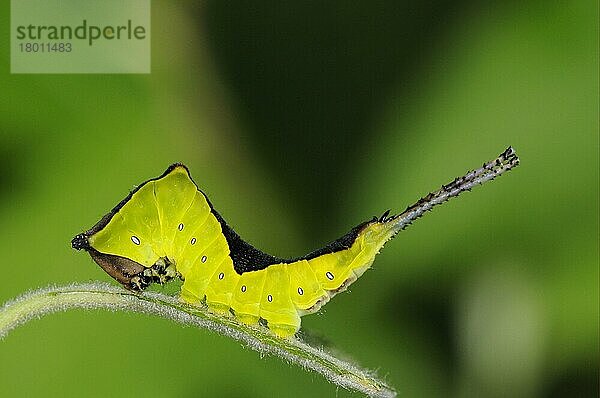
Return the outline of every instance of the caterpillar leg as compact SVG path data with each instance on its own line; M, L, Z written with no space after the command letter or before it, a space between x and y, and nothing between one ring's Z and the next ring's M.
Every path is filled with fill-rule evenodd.
M268 328L279 337L286 337L291 336L299 330L300 326L300 317L290 295L290 282L288 264L280 264L271 266L266 269L266 276L260 300L260 317L267 321Z
M274 323L273 321L267 321L269 329L275 334L279 337L284 338L292 336L299 330L300 326L300 318L296 313L296 317L290 317L286 319L277 321L278 323ZM285 323L279 323L283 321Z
M234 270L229 261L223 261L216 271L214 272L206 289L206 303L211 310L217 313L224 314L228 314L231 307L232 300L235 289L238 284L240 277Z
M266 276L266 271L262 270L261 271L247 272L240 276L234 291L231 303L231 307L237 319L246 324L253 325L258 324L260 317L260 303Z

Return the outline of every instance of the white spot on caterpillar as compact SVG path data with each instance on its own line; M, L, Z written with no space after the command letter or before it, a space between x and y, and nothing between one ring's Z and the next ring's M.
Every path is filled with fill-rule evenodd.
M202 256L201 261L203 263L205 263L207 261L207 257L206 256Z
M298 287L298 293L299 295L303 295L303 289L300 287Z
M268 295L267 298L268 301L271 302L273 301L273 299L272 295Z
M244 292L246 292L246 288L247 289L245 285L242 285L241 287L241 291Z
M195 237L191 239L190 244L193 245L195 244L197 240L196 239Z
M218 277L221 281L224 277L224 273L220 273L218 276Z
M141 244L140 239L136 236L131 236L131 240L134 244L139 245Z
M184 224L182 223L181 222L178 226L178 230L181 231L184 229Z
M326 276L329 280L333 280L334 279L334 275L330 272L328 272L330 271L326 272Z

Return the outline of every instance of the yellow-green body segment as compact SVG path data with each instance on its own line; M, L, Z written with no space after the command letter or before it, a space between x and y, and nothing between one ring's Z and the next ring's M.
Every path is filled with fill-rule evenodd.
M270 264L261 269L239 273L235 268L229 245L220 222L207 198L198 188L183 165L174 165L160 178L146 182L108 215L101 226L87 232L90 248L102 254L125 258L148 268L163 259L174 265L184 282L181 291L181 300L191 304L206 303L210 309L219 312L231 312L243 323L256 324L262 317L273 332L280 336L290 336L300 328L300 316L316 311L334 295L343 290L365 272L380 249L396 232L386 220L376 219L362 224L345 246L336 248L313 257Z

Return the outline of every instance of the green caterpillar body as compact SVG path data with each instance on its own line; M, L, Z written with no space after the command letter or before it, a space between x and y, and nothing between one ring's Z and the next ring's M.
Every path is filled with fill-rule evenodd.
M129 289L142 290L153 282L161 283L176 277L182 278L181 300L193 304L205 303L216 312L232 312L242 323L255 324L262 318L274 333L283 337L292 335L300 328L300 316L315 312L333 296L344 290L368 269L379 250L395 233L387 217L376 218L360 224L345 235L324 248L297 259L287 260L268 255L246 243L230 228L191 178L188 170L183 164L173 164L159 178L148 180L139 186L91 229L73 238L73 247L87 250L95 261L111 275Z
M73 248L86 250L103 269L127 288L136 291L142 290L152 283L163 283L177 277L183 280L180 296L183 301L192 304L205 304L215 312L232 313L243 323L256 324L262 319L275 334L282 337L293 335L300 328L300 317L316 311L332 297L347 288L370 267L376 255L389 239L435 206L507 171L519 164L519 160L511 146L497 158L453 181L423 198L399 215L375 217L358 225L345 235L325 247L300 258L288 260L266 254L242 240L227 224L191 178L188 169L182 164L173 164L160 177L143 182L94 226L89 230L74 237L72 244Z

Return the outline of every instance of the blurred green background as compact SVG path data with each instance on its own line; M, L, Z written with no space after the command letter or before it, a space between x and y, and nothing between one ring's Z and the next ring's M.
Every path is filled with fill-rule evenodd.
M4 1L0 10L0 244L2 278L0 303L33 288L72 282L110 279L88 256L70 249L70 237L92 225L136 184L159 174L173 161L186 162L197 182L237 232L258 247L279 256L300 256L345 233L352 226L387 209L401 210L424 194L513 145L522 160L519 169L434 211L389 243L370 270L347 293L337 296L321 313L303 318L303 328L329 341L360 364L376 370L405 397L529 397L598 396L598 6L596 1L293 2L171 2L155 0L152 5L152 73L148 75L10 75L9 4ZM0 387L5 397L58 396L64 397L171 396L183 397L356 396L275 358L263 358L227 338L148 316L122 313L73 311L46 317L13 331L0 345Z

